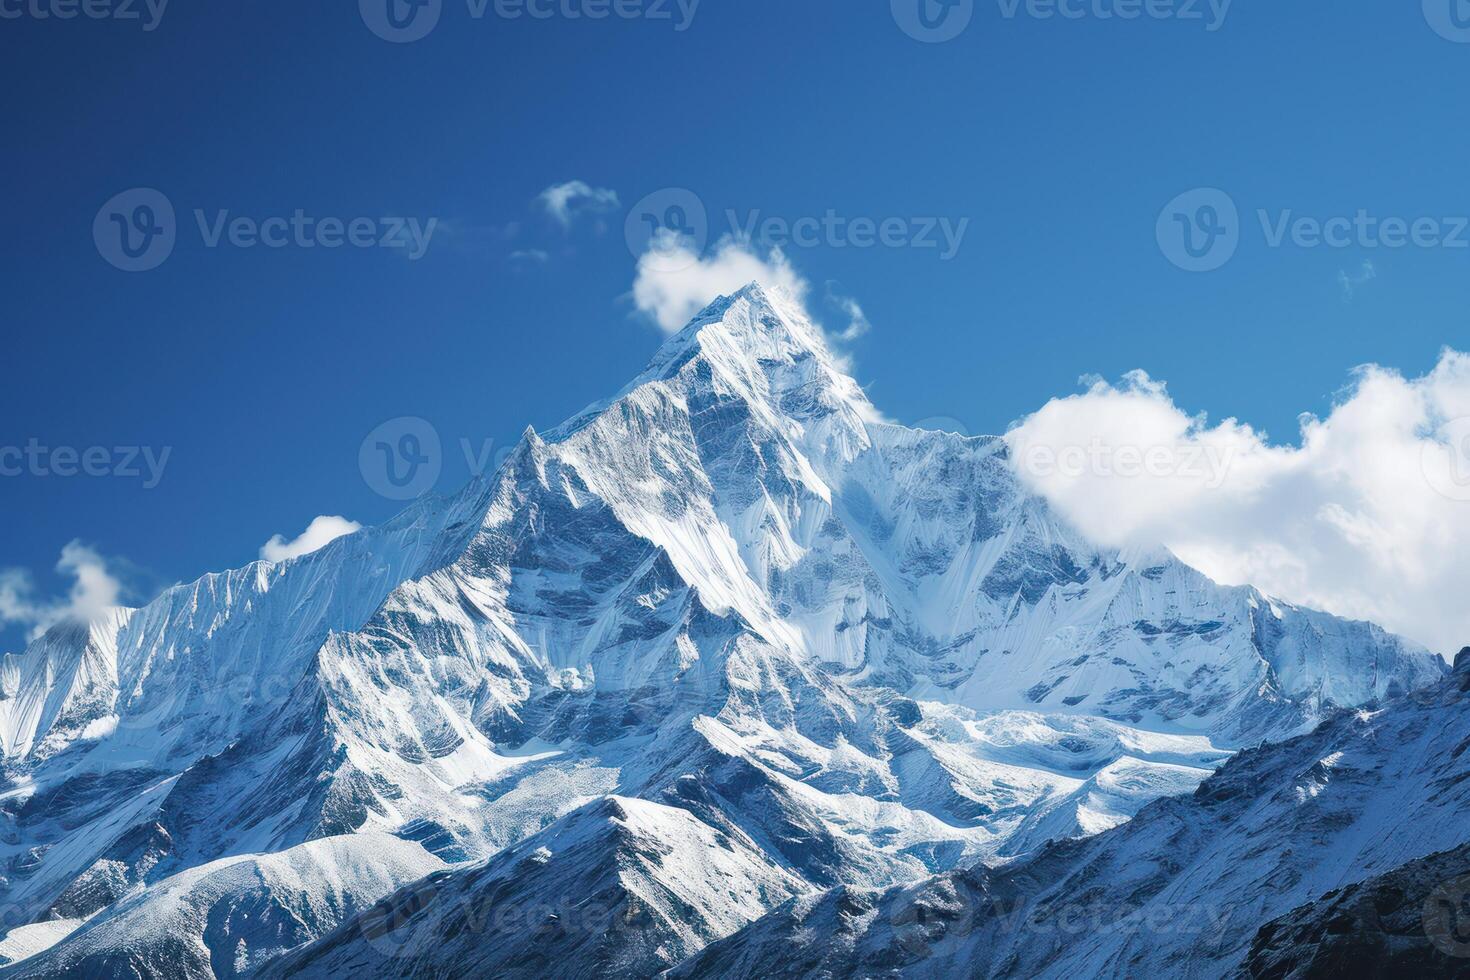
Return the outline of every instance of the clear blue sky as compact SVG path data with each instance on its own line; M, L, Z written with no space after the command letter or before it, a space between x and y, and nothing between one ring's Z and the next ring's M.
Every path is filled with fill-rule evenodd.
M140 589L248 562L272 533L294 536L318 513L380 522L401 506L373 492L358 470L358 447L376 424L403 414L430 419L447 443L441 491L467 478L457 440L510 445L528 423L544 429L630 379L661 340L626 301L635 263L622 235L625 206L665 186L695 189L721 228L725 209L780 217L969 218L967 237L949 262L930 249L794 247L788 253L803 276L858 298L875 326L850 349L874 402L899 421L954 417L971 431L998 431L1090 373L1113 378L1138 367L1167 382L1182 407L1241 419L1293 440L1298 412L1324 410L1356 364L1373 361L1422 374L1443 346L1470 343L1470 249L1269 248L1253 212L1406 217L1470 215L1470 45L1441 38L1416 3L1237 2L1217 31L1200 21L1098 19L1006 18L999 0L977 0L968 29L947 43L921 44L900 30L888 3L838 0L704 0L686 31L667 20L472 18L465 0L445 0L438 28L417 43L390 44L371 33L354 3L174 4L149 32L138 21L36 18L31 0L0 0L0 71L3 129L0 445L172 447L163 479L0 477L0 566L29 568L46 592L66 588L51 566L73 538L136 564ZM442 224L422 259L407 262L401 250L204 247L193 209L236 216L435 216ZM1243 214L1239 253L1220 271L1192 275L1169 264L1156 241L1156 220L1168 200L1196 186L1225 189ZM160 189L178 210L178 244L151 272L122 273L98 255L92 224L107 199L134 186ZM531 203L548 185L574 179L618 192L623 208L564 230ZM0 649L19 645L14 627L0 633ZM1361 279L1349 298L1338 273Z

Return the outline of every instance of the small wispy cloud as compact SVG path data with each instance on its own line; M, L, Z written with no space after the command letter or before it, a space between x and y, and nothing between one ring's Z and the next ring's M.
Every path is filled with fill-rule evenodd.
M834 282L830 281L826 285L826 299L829 304L841 312L848 321L845 327L834 332L833 336L840 341L849 342L855 340L869 332L872 326L862 307L857 300L836 291Z
M611 189L594 187L582 180L573 180L548 187L535 200L548 214L564 228L570 228L577 217L586 214L598 214L610 212L621 206L617 192Z
M746 243L730 238L723 239L705 256L697 252L692 242L671 232L662 231L639 260L632 295L635 308L669 335L677 332L696 314L717 297L735 292L751 281L782 289L795 299L805 295L808 285L778 248L762 256Z
M63 548L55 570L74 579L66 598L50 598L39 596L34 582L27 570L14 568L0 569L0 625L19 625L28 629L29 638L34 640L58 623L66 620L91 621L119 603L125 587L109 568L108 561L93 548L74 540Z
M844 313L848 324L837 333L822 325L806 307L810 285L778 247L763 249L737 236L725 236L706 252L699 251L692 239L664 229L654 236L646 252L639 258L630 299L638 312L669 335L683 328L699 311L721 295L730 295L753 281L774 290L796 305L828 341L849 341L867 331L871 326L857 301L828 290L828 301ZM854 374L854 366L844 351L828 346L836 367L845 374ZM857 408L869 422L891 421L863 398Z
M1344 270L1339 270L1338 279L1343 291L1343 297L1346 302L1352 302L1358 290L1369 282L1377 278L1376 266L1370 261L1364 261L1357 273L1351 274Z
M279 534L275 535L260 548L260 558L272 562L281 562L315 552L338 538L362 529L360 524L340 516L324 515L315 518L300 535L289 541Z
M470 253L492 251L497 251L513 243L521 236L523 229L521 222L514 221L498 224L482 222L463 217L439 218L433 236L434 247Z
M544 264L549 261L549 253L541 249L531 248L513 251L507 258L512 262L523 262L535 264Z

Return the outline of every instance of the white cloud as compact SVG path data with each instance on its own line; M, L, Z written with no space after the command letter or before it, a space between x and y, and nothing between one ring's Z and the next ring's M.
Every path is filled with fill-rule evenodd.
M527 262L535 264L544 264L549 261L550 256L545 250L531 248L527 249L517 250L511 253L508 258L513 262Z
M613 189L595 188L580 179L550 186L535 199L563 228L569 228L577 215L585 213L603 213L617 209L620 205L618 194Z
M37 596L34 583L29 574L21 569L0 569L0 625L18 624L29 628L29 639L35 639L63 620L72 619L90 621L119 603L123 588L118 579L109 571L107 561L93 549L74 540L62 549L56 570L75 579L66 599L50 599Z
M647 252L639 258L632 294L635 307L667 333L676 333L705 307L720 296L733 293L753 281L783 290L794 299L801 301L807 292L807 283L793 268L779 249L772 249L768 256L762 257L745 244L728 237L718 243L707 258L700 256L689 241L665 231L656 238Z
M1447 351L1431 374L1411 380L1378 365L1359 369L1353 383L1327 417L1302 416L1299 445L1274 445L1261 433L1232 419L1213 425L1178 408L1162 385L1137 372L1118 387L1099 382L1084 394L1054 400L1007 434L1020 476L1090 536L1106 544L1162 544L1222 583L1251 583L1274 595L1346 616L1372 620L1452 656L1470 637L1470 443L1470 355Z
M1356 274L1350 274L1344 270L1339 270L1338 279L1343 291L1345 301L1351 302L1354 298L1358 289L1377 278L1376 266L1370 261L1364 261Z
M314 552L340 537L361 530L361 524L339 516L322 515L313 519L304 532L293 540L288 541L278 534L265 543L260 550L260 558L272 562L282 562Z
M33 625L45 618L44 607L34 598L34 585L28 573L21 569L7 568L0 571L0 623Z
M732 294L752 282L777 291L802 308L802 312L827 337L836 368L849 375L853 373L852 361L840 350L832 348L831 342L855 339L868 325L857 302L830 294L828 298L849 317L849 326L834 337L804 308L809 285L777 247L762 256L748 243L729 236L717 243L706 258L694 250L693 242L666 230L659 233L639 260L631 296L637 310L670 335L685 327L693 317L719 297ZM886 422L890 420L863 398L858 408L870 422Z
M834 289L834 284L830 282L827 285L827 302L845 314L849 324L835 335L838 340L848 342L858 339L868 333L872 326L863 309L856 299L837 293Z

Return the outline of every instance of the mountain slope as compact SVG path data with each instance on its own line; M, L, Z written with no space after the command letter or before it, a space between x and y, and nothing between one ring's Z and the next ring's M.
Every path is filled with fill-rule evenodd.
M888 890L842 888L796 899L724 941L713 944L671 972L676 977L935 975L1064 977L1157 975L1215 977L1240 968L1256 943L1255 966L1296 962L1271 946L1294 935L1312 935L1301 911L1266 931L1262 926L1319 897L1470 840L1462 815L1470 795L1470 668L1438 686L1377 711L1343 711L1314 732L1291 741L1240 753L1188 798L1160 799L1131 821L1096 837L1049 845L1027 860L998 868L958 871Z
M316 841L270 856L229 858L187 871L126 899L81 925L53 948L19 963L6 976L23 977L78 976L120 976L183 980L187 978L244 976L282 952L317 938L389 890L443 867L442 863L417 844L382 835L367 835L359 840L335 838Z
M1353 975L1470 977L1470 936L1467 932L1465 901L1470 891L1470 848L1470 844L1410 862L1390 872L1329 892L1317 900L1263 925L1254 937L1241 974L1261 978L1299 978Z
M501 469L449 498L425 497L384 527L364 530L292 561L210 576L88 629L58 628L0 669L0 742L6 748L0 895L26 922L89 917L139 889L222 858L276 853L321 838L369 831L420 840L448 864L480 862L609 794L676 807L727 837L752 840L767 862L812 888L885 886L1114 825L1160 794L1186 791L1237 746L1303 732L1335 709L1416 688L1443 675L1439 659L1375 628L1276 603L1250 589L1224 589L1166 555L1098 550L1019 487L1002 441L903 429L883 423L795 303L753 286L715 303L666 344L634 383L544 436L529 431Z
M527 977L649 976L752 920L771 907L808 889L800 879L771 865L751 840L714 830L684 810L626 798L609 797L587 805L480 866L436 875L397 893L343 925L334 934L296 954L281 958L262 971L261 978L405 975Z

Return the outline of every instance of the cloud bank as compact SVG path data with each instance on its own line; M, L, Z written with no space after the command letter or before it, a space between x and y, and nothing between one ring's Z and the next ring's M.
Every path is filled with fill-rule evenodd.
M1447 350L1432 373L1413 380L1383 366L1363 366L1327 417L1302 416L1299 445L1272 445L1263 434L1231 418L1214 425L1177 407L1163 385L1137 372L1116 386L1097 381L1083 394L1054 400L1013 428L1007 437L1020 478L1087 534L1106 545L1164 544L1186 561L1225 584L1251 584L1284 599L1375 622L1451 656L1470 640L1470 355Z

